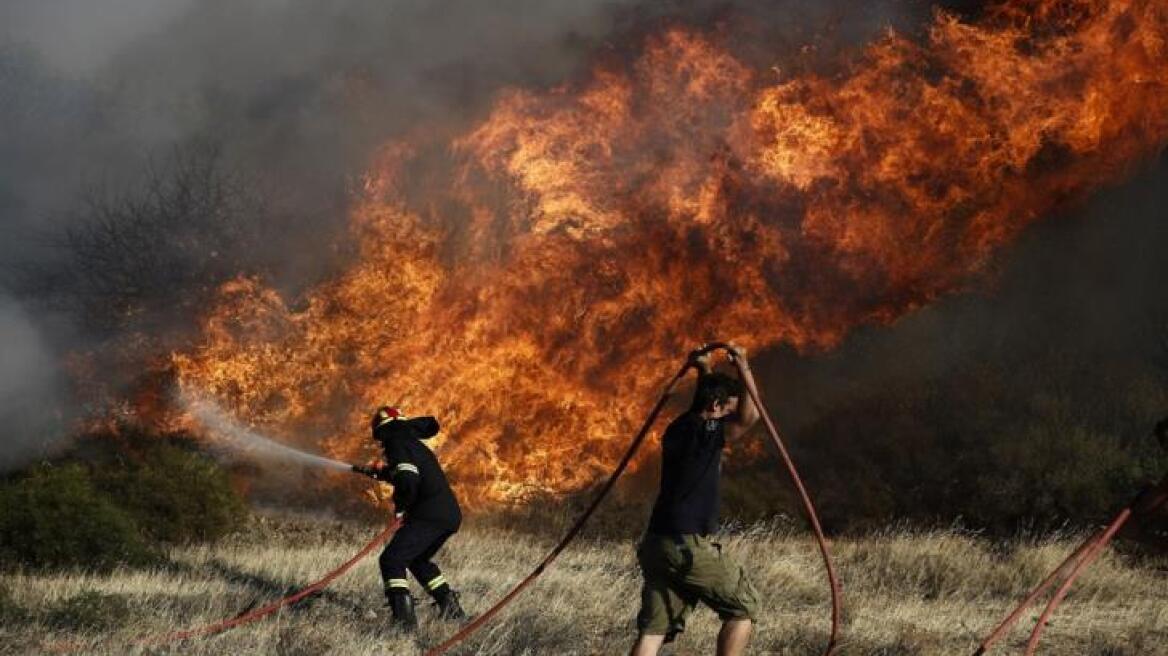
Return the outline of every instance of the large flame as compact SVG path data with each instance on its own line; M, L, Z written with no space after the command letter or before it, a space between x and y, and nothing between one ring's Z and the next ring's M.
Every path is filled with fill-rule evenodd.
M587 80L547 91L507 90L484 121L449 142L423 137L385 145L368 172L352 222L360 254L344 273L290 305L256 279L242 278L223 288L221 303L207 317L202 345L173 357L183 384L213 395L238 415L269 429L322 437L321 445L332 457L357 458L367 450L366 412L384 401L441 418L446 429L437 446L466 499L507 499L531 489L565 490L588 483L612 465L665 374L692 344L716 336L759 348L784 342L800 348L829 348L858 324L889 321L967 283L998 246L1059 205L1114 179L1163 147L1168 137L1168 0L1010 2L972 25L940 12L922 44L891 32L855 56L844 74L776 79L774 69L752 70L724 40L673 27L648 38L633 62L598 65Z

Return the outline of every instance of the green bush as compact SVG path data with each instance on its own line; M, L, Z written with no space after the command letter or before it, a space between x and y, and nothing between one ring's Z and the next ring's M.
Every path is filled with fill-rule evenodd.
M140 451L136 458L96 467L93 473L95 484L119 506L129 513L145 533L155 540L170 543L183 543L215 540L237 529L248 515L244 500L232 488L225 472L206 456L166 441L155 441Z
M82 439L63 463L38 466L0 484L0 506L6 510L0 517L0 559L5 563L38 568L75 566L103 570L116 565L139 565L153 561L162 544L214 540L238 528L247 516L247 506L229 483L226 473L179 436L159 436L128 432Z
M85 468L76 463L60 466L39 466L20 479L6 483L0 490L0 545L3 561L37 567L79 566L106 570L118 563L139 564L150 560L152 550L128 512L117 507L95 489Z

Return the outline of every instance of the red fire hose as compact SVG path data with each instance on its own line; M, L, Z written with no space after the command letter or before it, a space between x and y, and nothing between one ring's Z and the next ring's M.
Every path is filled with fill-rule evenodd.
M1131 516L1132 512L1130 507L1122 510L1072 568L1064 581L1050 600L1039 617L1028 641L1025 652L1026 656L1031 656L1036 650L1043 631L1050 617L1067 593L1074 582L1087 566L1095 561L1112 538Z
M1070 564L1078 561L1082 555L1093 546L1102 533L1100 532L1092 535L1086 540L1069 556L1056 567L1045 580L1033 589L1030 593L983 641L975 652L973 656L982 656L1011 628L1034 601L1051 587Z
M337 578L345 573L376 548L387 541L400 526L401 520L396 518L350 559L317 581L294 593L272 602L262 607L234 617L200 627L136 639L135 644L146 646L155 646L184 640L195 637L211 635L258 620L325 588Z
M827 538L824 534L814 505L798 473L794 463L775 425L764 406L752 376L748 374L745 363L737 357L732 359L739 371L740 378L744 383L766 427L771 440L777 449L794 486L798 492L809 523L813 531L824 564L830 587L832 611L830 637L823 656L832 656L838 644L838 637L842 612L842 589L829 551ZM718 346L729 349L726 345Z
M426 652L426 656L438 656L464 640L487 622L545 571L545 570L577 535L608 493L634 456L675 387L691 366L688 361L669 382L619 463L590 505L559 542L537 566L534 570L490 608L441 644ZM831 586L832 608L832 624L829 642L824 655L831 656L836 648L842 601L840 587L814 506L774 425L761 402L760 396L751 376L747 375L744 364L737 358L733 359L753 401L758 409L800 495L823 557ZM726 343L709 343L698 352L705 353L718 349L734 352Z
M1051 587L1069 566L1069 572L1046 606L1035 624L1027 644L1025 654L1031 656L1035 653L1042 634L1050 618L1081 573L1099 557L1106 546L1125 524L1135 515L1151 513L1168 501L1168 478L1165 479L1148 493L1121 510L1104 529L1090 536L1045 579L1029 593L1008 616L984 639L973 656L982 656L1009 631L1034 601Z
M349 570L372 551L387 541L400 526L402 520L395 518L384 530L379 533L352 557L317 581L292 594L274 601L260 608L209 624L189 629L141 637L133 640L132 644L139 646L158 646L197 637L209 636L235 627L253 622L272 614L281 608L295 603L323 589ZM75 642L60 642L46 645L49 650L57 652L77 652L87 647Z

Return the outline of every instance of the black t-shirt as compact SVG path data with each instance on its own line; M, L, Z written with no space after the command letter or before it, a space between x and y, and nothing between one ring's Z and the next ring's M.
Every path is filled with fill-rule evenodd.
M433 452L414 433L413 431L395 431L382 441L387 463L384 469L395 488L394 499L397 510L406 512L406 521L423 521L456 531L460 525L462 517L460 508L446 477ZM437 433L437 422L428 417L423 419L433 422L433 431L428 436Z
M722 452L725 445L725 421L720 419L704 420L694 412L687 412L673 421L666 430L662 442L662 469L660 489L649 524L649 533L664 535L709 534L717 530L720 499L719 484Z

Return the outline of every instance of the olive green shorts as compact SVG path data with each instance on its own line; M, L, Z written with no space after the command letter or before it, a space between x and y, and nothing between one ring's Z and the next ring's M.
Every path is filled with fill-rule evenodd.
M647 534L638 547L637 555L644 577L641 607L637 620L638 631L644 635L665 635L668 641L683 631L688 614L699 601L715 611L722 620L737 619L753 619L757 617L758 594L741 566L723 555L720 545L698 535L666 536Z

